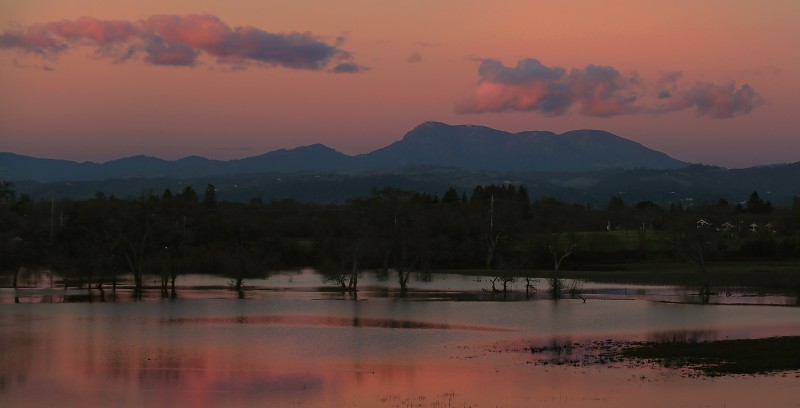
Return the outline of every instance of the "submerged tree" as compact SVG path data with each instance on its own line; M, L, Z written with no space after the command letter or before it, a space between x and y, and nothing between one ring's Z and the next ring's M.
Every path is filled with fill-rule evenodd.
M558 242L548 245L548 249L553 258L553 273L549 283L552 294L554 299L559 299L565 288L564 280L558 274L564 260L570 256L574 252L576 245L566 241Z
M331 214L319 223L318 229L319 239L321 243L324 260L321 270L323 283L332 283L338 285L343 292L351 292L355 300L357 298L358 282L362 269L370 255L375 252L375 244L379 239L370 216L369 200L358 199L353 201L347 211Z
M244 297L245 284L248 279L258 279L265 278L270 270L277 264L277 247L272 229L268 224L268 219L261 214L255 216L240 212L237 207L205 214L203 222L199 225L195 233L196 246L192 257L193 267L204 272L230 278L230 285L240 298Z
M697 281L700 285L699 292L702 303L708 303L712 294L710 276L707 269L709 263L717 249L714 244L715 239L721 236L710 224L697 222L687 216L675 219L667 225L670 239L669 243L674 251L676 262L683 262L693 265L697 272Z
M529 200L527 192L521 185L518 190L513 184L502 186L475 187L470 204L478 211L485 211L486 217L486 226L483 234L486 246L485 269L489 272L493 292L498 292L497 283L502 284L503 293L508 292L508 285L514 283L517 277L515 273L508 268L497 268L496 264L500 263L499 255L504 248L508 249L506 243L522 230L522 221L529 217Z
M539 281L537 280L534 269L526 268L522 274L522 278L525 284L525 290L526 298L530 296L531 292L536 292L535 283Z
M65 222L59 222L60 227L55 236L52 264L52 268L60 272L64 280L64 289L71 284L80 287L84 284L100 291L101 299L104 299L104 285L107 280L111 280L114 291L117 275L119 271L116 254L119 250L120 240L110 238L110 231L115 228L116 220L112 211L112 205L103 193L98 192L93 199L68 205Z
M408 191L390 188L373 191L368 203L368 216L373 227L374 239L371 243L376 251L382 254L384 269L395 269L402 297L407 293L409 280L412 273L425 263L426 259L434 250L431 243L433 232L431 220L427 218L428 214L427 207L439 202Z
M490 198L490 203L488 229L485 236L487 246L486 265L486 270L489 271L492 269L492 263L497 246L502 236L502 230L499 228L495 228L494 209L494 198L493 194ZM494 274L491 279L492 289L493 292L497 292L496 284L502 277L502 275ZM504 293L506 287L505 280L504 282Z
M118 243L118 248L128 268L134 279L134 298L141 298L143 289L143 278L146 263L154 248L153 232L157 224L156 213L157 197L149 190L144 190L132 209L119 213L118 223L115 223L116 228L109 232L109 239Z

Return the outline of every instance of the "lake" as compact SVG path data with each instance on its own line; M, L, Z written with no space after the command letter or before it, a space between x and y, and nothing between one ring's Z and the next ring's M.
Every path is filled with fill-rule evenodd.
M85 289L0 289L0 400L2 406L234 407L238 406L361 407L674 407L746 407L758 405L800 407L800 372L756 376L690 377L679 371L654 366L541 364L529 350L532 345L564 346L601 339L640 340L707 340L800 334L800 309L796 297L740 289L712 296L711 305L701 305L691 288L582 283L584 299L549 300L543 289L528 298L519 282L511 295L493 294L486 278L435 273L412 281L409 296L401 298L393 275L365 274L357 300L324 286L316 272L303 269L248 282L243 300L227 287L227 279L207 276L181 276L177 299L161 299L159 289L148 289L142 301L130 301L130 291L120 290L113 302L108 289L101 303L96 289L90 298Z

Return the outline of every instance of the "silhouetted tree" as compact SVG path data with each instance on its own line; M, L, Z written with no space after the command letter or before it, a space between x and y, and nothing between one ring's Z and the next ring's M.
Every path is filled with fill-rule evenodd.
M405 295L410 275L422 262L428 252L433 250L430 246L430 224L425 217L425 204L411 192L389 188L379 190L373 190L369 202L370 212L372 221L378 233L376 245L379 251L383 252L386 267L390 267L396 271L402 295Z
M190 186L186 186L188 187L185 187L180 195L180 200L185 203L197 203L198 201L198 195L196 191Z
M329 214L324 223L320 223L319 232L325 262L323 266L322 275L324 283L334 283L340 286L342 291L351 292L354 298L357 298L358 282L361 272L368 259L376 250L374 243L380 240L374 227L369 200L358 199L351 202L344 211L340 211L334 214Z
M609 201L607 205L607 211L613 211L620 212L626 210L628 207L624 201L621 196L613 196Z
M13 183L8 181L0 181L0 205L12 205L15 201L16 195Z
M32 269L48 265L47 260L52 243L49 237L49 212L36 205L27 194L21 194L16 202L10 200L14 195L7 183L4 203L0 207L1 211L0 216L0 237L3 241L0 247L3 251L0 262L6 268L11 269L12 275L12 286L16 289L19 285L19 274L24 269ZM47 203L48 211L51 204Z
M772 206L771 202L763 200L756 191L753 191L748 199L746 204L746 208L747 212L755 214L759 214L770 213L772 210Z
M446 204L457 204L461 201L460 200L459 196L456 190L451 186L445 193L441 201Z
M216 190L215 186L211 184L207 184L204 194L203 202L204 206L208 208L212 208L217 206L217 199Z

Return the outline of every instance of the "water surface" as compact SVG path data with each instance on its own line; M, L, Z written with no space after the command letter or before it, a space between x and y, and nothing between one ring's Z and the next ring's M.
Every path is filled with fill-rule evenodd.
M150 291L143 301L128 301L123 290L114 301L99 302L96 292L89 300L84 290L0 290L0 387L0 406L169 406L448 407L586 406L591 407L648 406L754 406L768 400L772 406L798 406L798 373L749 377L689 378L668 369L595 366L583 367L537 365L525 348L537 344L567 344L588 339L703 340L800 334L800 311L797 307L682 303L670 296L691 297L690 289L585 284L587 299L548 300L543 292L526 299L518 286L511 297L486 292L487 282L479 278L455 275L433 276L429 282L413 282L414 295L400 299L393 281L366 276L359 300L321 287L319 276L308 271L277 276L248 287L243 300L213 278L197 277L179 292L179 299L160 299L158 289ZM69 296L79 296L74 303L36 303L49 297L50 302L69 300Z

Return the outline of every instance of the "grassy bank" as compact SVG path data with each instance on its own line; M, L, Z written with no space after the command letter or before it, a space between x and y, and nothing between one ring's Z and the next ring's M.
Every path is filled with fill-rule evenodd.
M560 278L578 279L596 282L650 285L699 285L707 282L714 287L749 287L785 291L791 293L800 292L800 262L730 262L708 264L706 275L700 273L694 265L677 263L632 263L595 266L589 265L583 266L579 269L562 269L559 273ZM452 273L473 276L485 276L494 274L523 276L529 271L515 270L501 270L487 271L482 268L472 270L438 270L430 272ZM538 278L548 278L552 276L552 270L535 270L528 272Z
M599 270L589 267L579 270L566 270L561 273L564 278L582 279L600 282L646 284L685 285L694 285L708 282L711 286L726 287L742 286L789 291L800 291L800 263L794 262L732 262L708 264L705 274L699 272L693 265L673 263L636 263L616 265L605 265Z

